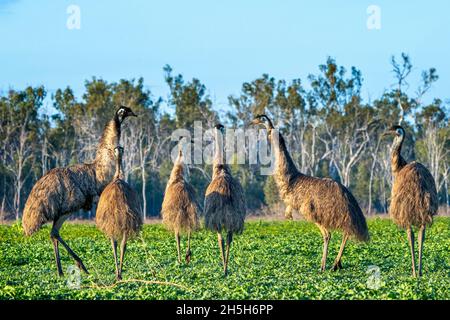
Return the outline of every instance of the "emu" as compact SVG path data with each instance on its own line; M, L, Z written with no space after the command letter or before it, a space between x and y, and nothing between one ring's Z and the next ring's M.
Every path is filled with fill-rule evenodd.
M238 180L234 179L228 166L223 161L223 142L224 126L218 123L215 127L215 154L213 164L213 172L212 179L206 191L204 204L205 218L205 228L218 233L218 243L220 251L225 275L227 275L228 269L227 270L231 244L233 239L233 234L241 234L243 230L246 210L244 195L243 190ZM224 241L222 235L222 231L226 233L226 250L224 247Z
M121 168L123 149L122 147L115 147L116 167L116 171L113 179L105 188L100 197L96 213L96 224L98 228L110 238L113 252L116 270L116 280L122 280L122 270L127 240L132 237L138 234L142 225L141 201L135 190L129 184L123 180L123 174ZM120 253L120 264L117 258L117 242L121 240Z
M281 197L289 210L295 209L303 214L306 219L315 223L321 232L323 239L323 250L321 264L321 272L325 271L328 248L332 230L340 230L344 233L339 252L334 262L332 270L342 269L341 260L347 240L352 236L361 241L369 241L369 234L365 218L356 200L348 189L340 183L328 178L320 178L304 175L298 171L287 149L283 136L274 127L270 119L265 115L257 115L252 122L252 124L265 126L270 141L275 154L275 180Z
M412 267L412 273L415 278L416 275L413 226L418 227L418 249L419 253L418 262L418 275L422 276L422 259L423 243L425 239L425 230L427 225L431 225L433 221L433 216L436 215L438 208L438 200L435 182L432 175L422 164L415 161L407 163L401 155L401 150L405 135L405 129L397 125L392 127L382 135L387 136L394 136L391 158L391 169L394 180L391 195L391 202L389 210L390 216L397 225L406 230L411 251Z
M53 169L38 180L33 187L25 204L22 223L25 235L30 236L39 230L44 223L53 222L50 235L53 245L58 275L63 276L59 252L59 243L61 243L75 261L80 269L87 273L88 272L82 261L62 238L58 232L66 219L73 213L81 209L90 210L94 201L101 193L114 174L114 149L120 141L121 125L128 116L136 116L129 107L120 106L113 117L106 125L99 143L94 162Z
M178 262L181 263L180 242L180 232L187 233L187 248L185 258L186 263L189 263L191 257L190 242L191 232L197 230L199 225L198 216L199 207L196 201L196 194L194 189L188 181L188 169L184 161L184 157L182 148L185 138L179 142L179 149L178 156L175 162L165 190L165 193L161 211L163 219L163 223L169 230L174 232L177 246Z

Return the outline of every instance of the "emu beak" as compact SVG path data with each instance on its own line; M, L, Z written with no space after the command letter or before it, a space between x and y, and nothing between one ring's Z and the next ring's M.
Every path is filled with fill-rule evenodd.
M131 112L131 116L138 117L136 116L138 115L133 112Z
M386 131L380 136L383 138L384 138L393 134L394 133L390 130Z

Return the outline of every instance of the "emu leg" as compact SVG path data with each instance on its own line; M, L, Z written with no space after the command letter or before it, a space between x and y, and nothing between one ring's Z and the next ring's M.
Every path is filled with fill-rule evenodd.
M55 258L58 274L60 277L63 276L63 273L61 265L60 257L59 253L59 249L58 240L54 237L51 234L51 240L53 244Z
M53 226L51 232L51 237L56 239L58 242L62 244L67 251L72 257L76 262L79 268L85 272L87 274L89 274L88 270L87 270L82 261L68 245L61 237L59 233L59 230L64 222L66 217L62 215L62 217L55 221L54 220Z
M292 206L291 208L291 206L287 206L287 207L285 211L285 219L289 220L293 220Z
M321 263L321 272L325 271L326 267L326 262L328 250L328 245L331 238L331 236L330 232L323 227L317 224L322 234L323 238L323 251Z
M120 251L120 260L119 271L118 280L122 280L122 273L124 258L126 250L126 246L127 238L125 234L124 234L122 239Z
M223 265L225 265L224 246L224 242L222 236L222 235L219 231L218 233L218 243L221 255Z
M119 280L119 266L117 256L117 241L112 238L111 239L111 243L113 251L114 261L116 273L116 279Z
M229 259L230 249L232 241L232 236L233 236L232 232L228 232L227 234L226 243L226 254L224 268L224 272L225 276L227 275L228 271L227 266L228 268L228 263Z
M181 263L181 259L180 246L180 235L178 231L175 232L175 237L176 241L177 249L178 262Z
M407 230L408 239L411 251L412 265L412 271L413 277L416 277L415 261L414 242L414 235L413 231L411 227L410 226Z
M62 220L58 223L57 224L58 220L54 221L53 224L50 234L50 237L52 241L53 245L55 258L58 274L59 276L63 276L64 275L62 269L59 251L59 244L57 239L55 235L57 235L61 226L64 221L63 219L59 219Z
M418 264L418 273L419 277L422 276L422 257L423 247L423 243L425 239L425 233L426 225L422 225L420 228L418 236L419 251Z
M348 235L346 234L344 234L339 252L335 260L332 270L335 271L339 269L342 269L341 258L345 248L346 242L348 239Z
M60 236L61 235L57 235L56 237L58 241L62 244L67 251L72 257L76 262L79 268L83 270L86 274L89 274L88 270L87 270L82 261Z
M191 233L192 232L188 231L187 245L187 249L185 259L186 263L189 264L190 262L191 255L190 244L190 237Z

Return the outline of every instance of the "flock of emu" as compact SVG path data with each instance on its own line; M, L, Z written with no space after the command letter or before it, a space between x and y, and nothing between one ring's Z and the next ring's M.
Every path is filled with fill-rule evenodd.
M121 126L126 117L136 116L130 108L121 106L107 124L100 140L95 159L92 163L52 169L36 182L26 202L23 217L23 228L26 235L32 235L46 222L53 222L50 234L53 245L58 274L63 276L58 247L61 243L83 271L88 272L82 261L61 237L59 231L64 221L73 213L81 209L89 210L97 200L96 226L110 238L113 249L117 280L121 279L127 239L137 234L143 223L139 195L124 181L121 165L123 149L120 145ZM369 234L365 218L355 198L345 186L331 179L307 176L299 172L288 151L283 137L274 127L267 115L257 115L251 124L264 126L275 154L275 180L281 197L289 212L294 209L302 213L305 218L317 225L323 237L323 252L320 271L325 271L328 248L332 230L340 230L343 234L342 244L333 265L332 270L342 269L341 259L348 238L352 237L362 241L369 241ZM402 127L394 126L384 134L394 136L391 161L394 180L389 213L396 224L406 229L411 250L413 277L416 273L413 226L419 229L418 240L419 244L418 274L422 276L422 252L426 226L431 224L438 207L437 194L434 180L430 173L422 164L415 162L408 163L401 157L401 148L406 133ZM238 180L233 177L229 168L223 161L223 125L217 124L215 128L215 150L212 179L206 191L204 205L205 228L217 233L223 268L226 276L233 234L242 234L246 212L244 193ZM181 264L180 234L187 234L186 264L191 260L190 240L191 233L199 228L200 207L196 201L195 191L188 181L188 174L180 141L179 152L166 187L162 208L163 223L175 234L178 258ZM117 257L117 245L120 241L120 258Z

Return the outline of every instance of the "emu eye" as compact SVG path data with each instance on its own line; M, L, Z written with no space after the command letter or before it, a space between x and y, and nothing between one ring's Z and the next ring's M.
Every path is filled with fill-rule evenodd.
M401 136L402 134L403 136L403 131L402 130L398 128L397 130L396 128L396 133Z

